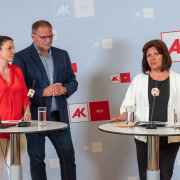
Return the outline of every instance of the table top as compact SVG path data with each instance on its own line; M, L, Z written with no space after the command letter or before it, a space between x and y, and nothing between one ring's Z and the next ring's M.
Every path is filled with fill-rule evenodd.
M130 135L147 136L180 136L180 130L178 129L174 129L174 127L164 128L161 127L156 129L147 129L144 127L125 128L119 127L114 127L117 125L125 125L124 121L123 123L119 122L121 123L112 123L104 124L99 126L99 130L110 133L126 135Z
M31 133L38 133L54 131L58 130L62 130L68 127L68 125L66 123L50 121L46 121L46 126L38 126L38 121L33 120L32 122L31 120L31 126L27 127L19 127L15 126L4 129L0 129L0 134L14 134Z

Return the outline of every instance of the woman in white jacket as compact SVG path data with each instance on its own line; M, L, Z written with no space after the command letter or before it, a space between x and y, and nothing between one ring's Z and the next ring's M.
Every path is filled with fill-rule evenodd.
M156 96L156 100L154 108L153 121L159 121L168 122L173 125L174 123L174 116L173 118L174 109L180 107L180 75L170 69L172 62L169 52L166 46L162 41L158 40L152 40L144 45L143 49L142 70L143 73L137 75L132 82L128 89L124 100L120 109L121 115L109 121L111 123L122 121L125 121L126 117L126 107L131 107L135 108L136 121L150 121L151 119L152 106L153 102L153 97L151 94L151 89L157 87L160 91L159 96ZM159 160L160 174L161 180L170 180L172 176L175 159L180 145L180 136L173 137L169 137L160 137L160 145ZM146 180L147 158L147 137L143 136L136 136L135 139L140 180Z

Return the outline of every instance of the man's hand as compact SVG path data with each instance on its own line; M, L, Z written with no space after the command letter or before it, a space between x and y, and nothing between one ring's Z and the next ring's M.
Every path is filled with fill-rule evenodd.
M47 87L44 89L43 93L43 97L58 96L62 95L66 93L65 89L62 85L61 83L54 83L56 84L51 84Z
M62 95L66 93L65 87L63 87L61 83L55 83L53 89L53 96L58 96Z
M117 116L117 117L110 120L109 123L122 122L126 121L126 113L121 114L123 115Z
M53 90L54 84L51 84L45 88L43 92L43 96L42 94L43 97L48 97L53 96Z

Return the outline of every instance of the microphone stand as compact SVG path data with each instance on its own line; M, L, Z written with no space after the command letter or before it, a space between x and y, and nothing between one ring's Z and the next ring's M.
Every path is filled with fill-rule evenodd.
M29 127L31 124L31 122L27 121L26 123L24 120L24 115L27 108L28 103L31 97L30 95L29 97L24 110L23 112L22 121L18 123L18 127ZM33 90L36 80L35 81L34 79L33 84L31 89Z
M157 129L155 122L154 124L152 119L153 115L154 107L155 101L155 97L157 96L154 96L153 105L151 117L151 122L150 120L151 124L147 124L146 130L147 129Z
M151 117L151 121L150 122L152 123L148 124L147 125L146 129L157 129L157 127L155 123L154 124L152 119L154 110L155 100L156 95L154 95L153 105L152 110ZM156 83L155 87L157 87L157 80Z
M29 96L26 106L23 112L22 121L24 121L24 115L27 108L28 103L30 99L30 96Z

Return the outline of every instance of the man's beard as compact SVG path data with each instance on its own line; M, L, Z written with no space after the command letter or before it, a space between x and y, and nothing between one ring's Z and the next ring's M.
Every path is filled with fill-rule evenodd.
M51 45L51 43L47 43L49 44L43 44L45 45L41 47L43 51L44 50L45 51L50 49Z

